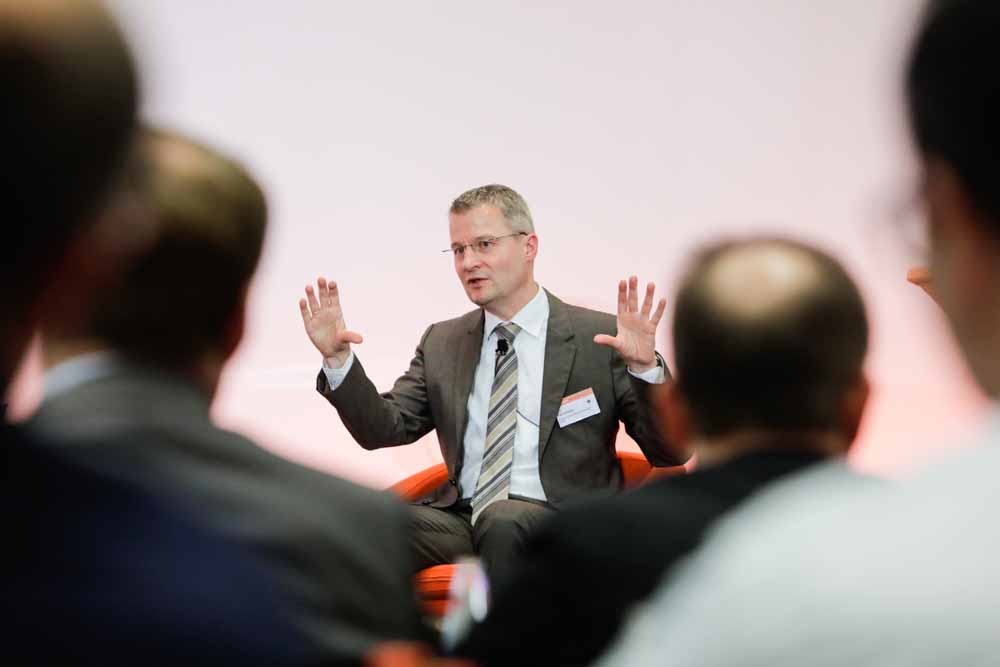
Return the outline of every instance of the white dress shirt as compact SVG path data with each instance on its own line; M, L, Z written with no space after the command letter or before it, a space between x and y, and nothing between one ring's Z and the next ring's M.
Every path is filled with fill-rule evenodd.
M539 429L545 346L549 313L549 301L546 293L540 286L535 296L509 321L502 320L489 311L485 312L484 332L480 355L467 405L468 422L464 437L464 460L459 481L461 497L469 500L474 494L480 471L485 446L487 417L494 373L498 335L495 330L497 325L512 322L522 328L512 344L517 355L518 377L517 421L511 477L510 494L543 501L547 499L540 479L539 464ZM340 369L323 366L331 392L338 387L351 368L354 357L353 351ZM643 373L632 373L636 377L650 383L665 382L665 370L659 365Z
M121 366L122 362L112 351L96 351L78 355L60 362L45 371L43 375L43 398L48 399L72 391L82 385L111 375Z

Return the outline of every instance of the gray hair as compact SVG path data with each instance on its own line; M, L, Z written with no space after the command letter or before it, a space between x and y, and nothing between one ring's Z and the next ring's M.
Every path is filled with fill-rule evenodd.
M529 234L534 233L534 227L531 215L526 202L521 195L507 186L496 184L489 184L472 189L463 193L452 202L449 213L462 213L482 205L494 206L500 210L513 231Z

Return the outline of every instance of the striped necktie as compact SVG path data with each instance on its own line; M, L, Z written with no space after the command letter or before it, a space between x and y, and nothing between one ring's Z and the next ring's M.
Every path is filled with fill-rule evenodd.
M513 341L521 329L517 324L499 324L494 331L506 342L509 352L497 356L488 413L486 439L480 472L472 502L472 523L475 524L481 512L492 502L508 498L516 430L517 396L517 356L513 346Z

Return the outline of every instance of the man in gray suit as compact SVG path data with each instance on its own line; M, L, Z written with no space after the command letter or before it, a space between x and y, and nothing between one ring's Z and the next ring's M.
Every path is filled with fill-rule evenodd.
M450 562L462 554L479 554L494 583L503 580L525 535L553 509L584 495L615 492L621 487L621 473L614 450L620 420L653 465L679 465L685 457L669 447L657 430L649 412L649 386L667 380L667 369L655 349L655 331L666 304L662 299L653 311L654 286L649 284L640 310L636 277L619 283L617 324L614 316L566 304L540 287L532 275L539 243L527 205L521 196L504 185L487 185L465 192L452 203L449 215L451 247L456 272L468 297L479 308L460 317L430 325L423 336L408 370L388 393L379 395L349 346L361 342L361 335L346 328L335 283L319 278L316 291L310 284L299 306L308 335L324 359L317 390L337 409L350 434L366 449L409 444L435 429L450 479L413 509L418 567Z
M167 132L144 132L129 182L106 213L106 220L151 217L156 236L109 285L83 319L57 308L45 323L45 399L30 426L115 475L170 500L192 508L208 528L246 547L273 575L289 603L289 615L330 661L356 660L378 640L417 638L421 632L409 578L412 568L407 547L408 516L404 507L388 496L294 464L264 450L242 436L215 427L208 410L224 366L242 338L247 288L260 255L267 215L264 194L238 163L200 144ZM101 264L98 243L94 265Z

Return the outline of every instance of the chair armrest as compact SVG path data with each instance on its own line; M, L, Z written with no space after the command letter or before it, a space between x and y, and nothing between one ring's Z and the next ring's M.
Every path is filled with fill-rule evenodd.
M445 463L440 463L416 473L404 479L389 487L389 491L394 493L404 500L414 501L428 494L446 482L448 478L447 469Z
M634 452L618 451L617 454L621 467L623 476L623 485L625 489L633 488L640 485L650 472L651 466L642 454Z

